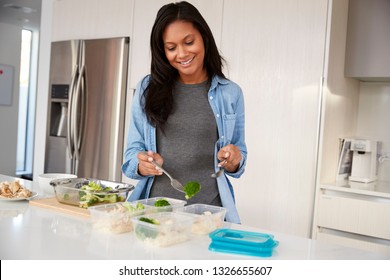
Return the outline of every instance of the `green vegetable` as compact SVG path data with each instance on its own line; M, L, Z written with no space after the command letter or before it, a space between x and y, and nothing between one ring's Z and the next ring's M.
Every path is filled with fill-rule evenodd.
M135 234L138 235L136 236L142 240L143 240L147 238L154 238L158 235L158 231L150 228L146 226L142 225L138 225L135 230ZM144 222L156 225L158 225L161 223L157 220L152 218L143 217L140 217L139 220Z
M99 191L103 190L103 187L95 182L93 181L91 181L87 184L89 185L83 185L81 189L83 190L94 191Z
M80 189L79 195L80 207L84 208L88 208L90 206L100 203L112 203L124 201L124 198L119 196L116 194L106 194L104 193L108 191L113 189L112 188L103 186L100 185L95 182L91 181L87 185L83 185Z
M126 202L122 204L129 212L133 212L141 210L142 210L146 207L141 203L137 203L135 207L130 204L129 202Z
M195 195L200 191L201 187L201 186L198 182L194 181L191 181L185 184L183 189L185 193L185 197L187 200L194 196Z
M170 203L165 199L158 199L160 200L156 200L154 204L155 207L159 207L170 206Z
M139 220L145 222L157 225L161 224L160 223L158 220L151 218L143 217L140 217Z

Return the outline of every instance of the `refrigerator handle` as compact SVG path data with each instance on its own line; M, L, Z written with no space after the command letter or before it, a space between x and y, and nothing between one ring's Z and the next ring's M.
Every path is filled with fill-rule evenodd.
M75 88L78 76L78 65L75 65L72 76L69 93L69 102L68 106L67 123L67 146L68 150L69 158L72 159L74 154L73 137L72 125L73 125L72 117L73 111L73 104L74 100Z
M74 125L73 126L73 134L74 136L73 141L75 160L79 160L80 156L81 140L83 126L84 118L84 114L83 110L84 104L84 99L83 94L85 73L85 66L82 66L76 88L74 100L74 107L72 120ZM78 116L81 118L78 120Z
M78 139L74 139L78 142L76 142L77 146L78 154L80 154L81 147L83 142L85 130L85 120L87 112L86 113L87 108L86 103L87 105L87 92L86 73L85 66L83 66L82 71L81 80L82 80L81 84L80 95L81 100L80 111L80 120L78 132Z
M77 85L76 90L76 94L74 107L75 111L73 120L74 120L74 132L73 144L75 148L75 168L76 168L75 172L77 172L78 166L78 161L80 158L80 151L82 142L84 126L85 110L85 93L86 87L85 64L85 45L84 41L80 41L79 55L80 71ZM79 103L81 98L81 105Z

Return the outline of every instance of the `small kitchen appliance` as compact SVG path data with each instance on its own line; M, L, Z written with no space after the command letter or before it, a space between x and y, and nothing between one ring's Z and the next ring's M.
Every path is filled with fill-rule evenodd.
M377 157L378 143L377 141L361 139L353 139L351 142L351 151L353 151L351 176L349 178L350 181L353 181L367 183L372 182L376 180L377 170Z

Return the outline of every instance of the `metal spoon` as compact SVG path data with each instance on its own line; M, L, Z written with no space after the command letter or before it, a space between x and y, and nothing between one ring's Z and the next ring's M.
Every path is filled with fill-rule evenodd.
M155 161L153 160L150 162L153 164L161 170L165 175L169 177L171 184L172 187L179 191L184 193L184 189L182 184L176 179L175 179L160 165ZM149 156L147 152L145 151L141 151L141 153L142 153Z
M212 178L217 178L221 176L225 171L224 166L225 163L226 165L227 159L226 159L219 163L220 169L211 175ZM221 148L223 144L223 138L221 137L216 141L215 146L215 147L218 152ZM230 140L226 141L225 140L226 144L228 144L230 143Z
M221 176L225 171L224 167L222 165L219 170L216 172L212 174L211 175L212 178L217 178ZM221 161L221 164L225 164L226 162L226 161L225 159L222 163Z

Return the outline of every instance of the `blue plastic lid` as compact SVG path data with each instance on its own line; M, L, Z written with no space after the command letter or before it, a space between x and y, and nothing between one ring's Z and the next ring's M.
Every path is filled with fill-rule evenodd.
M262 257L267 257L272 256L272 252L274 247L278 246L279 242L273 239L273 235L266 234L258 232L251 232L247 231L237 230L222 228L223 229L218 229L210 233L209 236L211 238L211 242L209 246L209 250L217 252L222 252L226 253L239 254Z

